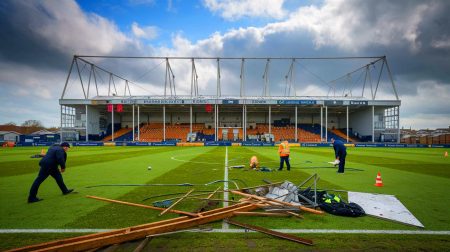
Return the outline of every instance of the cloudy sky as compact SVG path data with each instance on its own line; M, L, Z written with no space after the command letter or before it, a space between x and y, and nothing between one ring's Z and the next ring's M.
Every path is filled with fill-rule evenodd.
M0 123L14 122L19 124L28 119L40 120L46 126L59 126L59 107L58 103L68 74L73 55L170 56L241 57L318 57L341 56L375 56L386 55L401 101L401 126L408 128L441 128L450 126L450 15L450 1L381 0L377 1L349 0L318 1L276 0L122 0L75 1L46 0L42 1L14 0L2 0L0 4L0 113ZM121 61L92 59L92 62L127 77L134 83L131 87L132 94L163 94L165 63L159 60L139 61ZM329 82L339 76L338 69L351 71L369 62L333 63L328 62L321 64L304 61L296 63L296 95L329 95ZM222 62L222 93L230 94L239 89L240 62ZM213 90L216 79L215 62L198 61L199 93L206 95ZM262 62L248 62L246 67L247 94L253 92L259 96L262 89L260 82L266 64ZM282 84L289 69L290 61L271 64L271 94L280 95L285 88ZM177 94L189 94L190 62L174 62L170 64L176 73ZM385 71L377 98L393 99L392 87ZM353 84L356 93L360 72L346 78L347 84L342 84L338 93L347 94ZM80 95L80 84L68 86L67 95ZM373 66L372 79L376 80L381 66ZM81 72L88 73L87 67L80 64Z

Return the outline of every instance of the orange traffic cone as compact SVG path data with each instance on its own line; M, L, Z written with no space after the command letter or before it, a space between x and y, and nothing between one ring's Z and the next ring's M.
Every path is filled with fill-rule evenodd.
M448 157L448 152L446 151L445 150L444 157Z
M380 172L378 172L376 180L375 186L380 187L384 186L383 185L383 182L382 181Z

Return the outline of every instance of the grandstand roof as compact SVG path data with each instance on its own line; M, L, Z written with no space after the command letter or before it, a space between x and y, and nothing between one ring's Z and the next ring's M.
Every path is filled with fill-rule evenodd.
M388 101L399 101L397 91L385 56L367 57L327 57L323 58L289 57L269 57L265 58L249 57L139 57L115 56L79 56L75 55L72 62L60 101L61 104L69 104L78 100L86 100L81 104L92 104L96 102L108 101L112 103L133 104L253 104L308 105L316 104L327 105L327 101L336 101L337 106L354 101L366 101L372 105L378 105L374 101L380 98L377 92L388 87L394 95L394 99ZM401 105L397 102L389 105Z
M60 105L73 105L77 104L84 105L120 104L155 105L191 105L213 104L232 105L238 105L242 104L251 105L284 105L282 106L295 105L311 106L315 105L338 106L369 106L373 105L378 106L397 106L401 105L401 100L369 100L362 97L279 97L275 96L267 97L244 97L228 96L224 97L204 96L195 97L183 96L174 96L170 97L158 96L97 96L90 99L60 99Z

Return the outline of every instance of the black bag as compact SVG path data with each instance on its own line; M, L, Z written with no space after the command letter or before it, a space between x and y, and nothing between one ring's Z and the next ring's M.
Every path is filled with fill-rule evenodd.
M364 216L365 212L358 204L354 203L348 203L341 199L340 197L333 194L329 194L325 191L316 191L317 198L317 202L320 208L326 212L334 215L354 217ZM299 190L298 193L314 202L314 190L313 192L310 187L304 190ZM302 197L299 197L299 200L302 201Z
M347 203L343 201L339 202L335 202L329 203L324 202L320 204L319 203L320 208L326 212L331 214L340 216L357 217L364 216L365 212L358 204L354 203Z

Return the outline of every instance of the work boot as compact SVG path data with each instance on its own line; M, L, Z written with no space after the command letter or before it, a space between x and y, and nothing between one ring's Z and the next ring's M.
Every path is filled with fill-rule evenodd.
M36 198L31 198L33 199L28 199L28 203L33 203L38 202L43 200L44 199Z
M62 194L65 195L72 193L74 190L75 189L68 189L67 191Z

